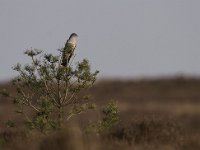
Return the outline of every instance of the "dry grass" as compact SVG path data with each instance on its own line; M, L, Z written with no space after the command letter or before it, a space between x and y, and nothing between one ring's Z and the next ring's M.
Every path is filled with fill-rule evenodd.
M169 150L189 150L200 150L200 79L193 79L175 78L173 79L165 79L132 81L100 81L90 91L92 97L100 107L111 99L117 100L121 113L121 120L119 124L110 130L105 132L101 135L93 134L88 135L82 132L82 128L90 121L96 120L100 115L98 111L78 116L72 119L71 122L66 124L65 128L59 131L49 133L45 135L33 130L29 131L24 128L22 119L14 113L15 108L11 102L4 99L0 99L0 149L10 150L14 149L21 150L25 149L38 150L56 150L54 149L64 150L68 149L73 150L100 150L104 149L109 150L119 150L123 149L130 150L146 150L144 149L152 150L156 149ZM13 128L7 128L4 123L8 120L15 120L18 126ZM9 84L1 84L0 89L6 87L12 92L14 92L12 88Z

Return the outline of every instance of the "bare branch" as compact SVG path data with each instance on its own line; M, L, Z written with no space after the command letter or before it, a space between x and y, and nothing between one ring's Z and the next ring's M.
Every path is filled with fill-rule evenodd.
M31 102L28 95L27 97L24 92L21 90L22 95L24 99L27 103L27 105L34 109L35 111L40 112L40 110L34 106Z

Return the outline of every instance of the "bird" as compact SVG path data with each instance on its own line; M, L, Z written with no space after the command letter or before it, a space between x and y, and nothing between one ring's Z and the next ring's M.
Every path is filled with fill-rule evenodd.
M67 41L66 41L64 49L63 47L62 56L62 61L61 65L63 66L67 66L67 64L68 64L70 60L73 55L74 51L76 47L76 44L78 35L76 33L72 33Z

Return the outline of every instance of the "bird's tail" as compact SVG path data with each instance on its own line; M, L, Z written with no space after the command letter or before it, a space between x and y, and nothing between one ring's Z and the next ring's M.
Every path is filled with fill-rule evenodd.
M66 51L63 51L62 58L61 66L62 65L63 66L67 66L68 62L68 55Z
M62 61L61 65L63 66L67 66L67 61L64 59L62 59Z

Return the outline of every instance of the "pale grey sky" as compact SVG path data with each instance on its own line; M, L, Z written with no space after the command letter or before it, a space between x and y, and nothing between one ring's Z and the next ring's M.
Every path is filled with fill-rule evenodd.
M34 0L0 0L0 80L7 79L15 76L17 74L10 68L18 62L27 63L27 58L22 54L26 49L31 47L42 49L49 53L57 53L56 49L62 47L71 33L75 32L79 35L77 48L76 50L77 60L86 57L90 60L92 67L101 71L99 77L133 77L147 76L170 75L178 74L182 73L188 75L200 75L200 0L104 0Z

